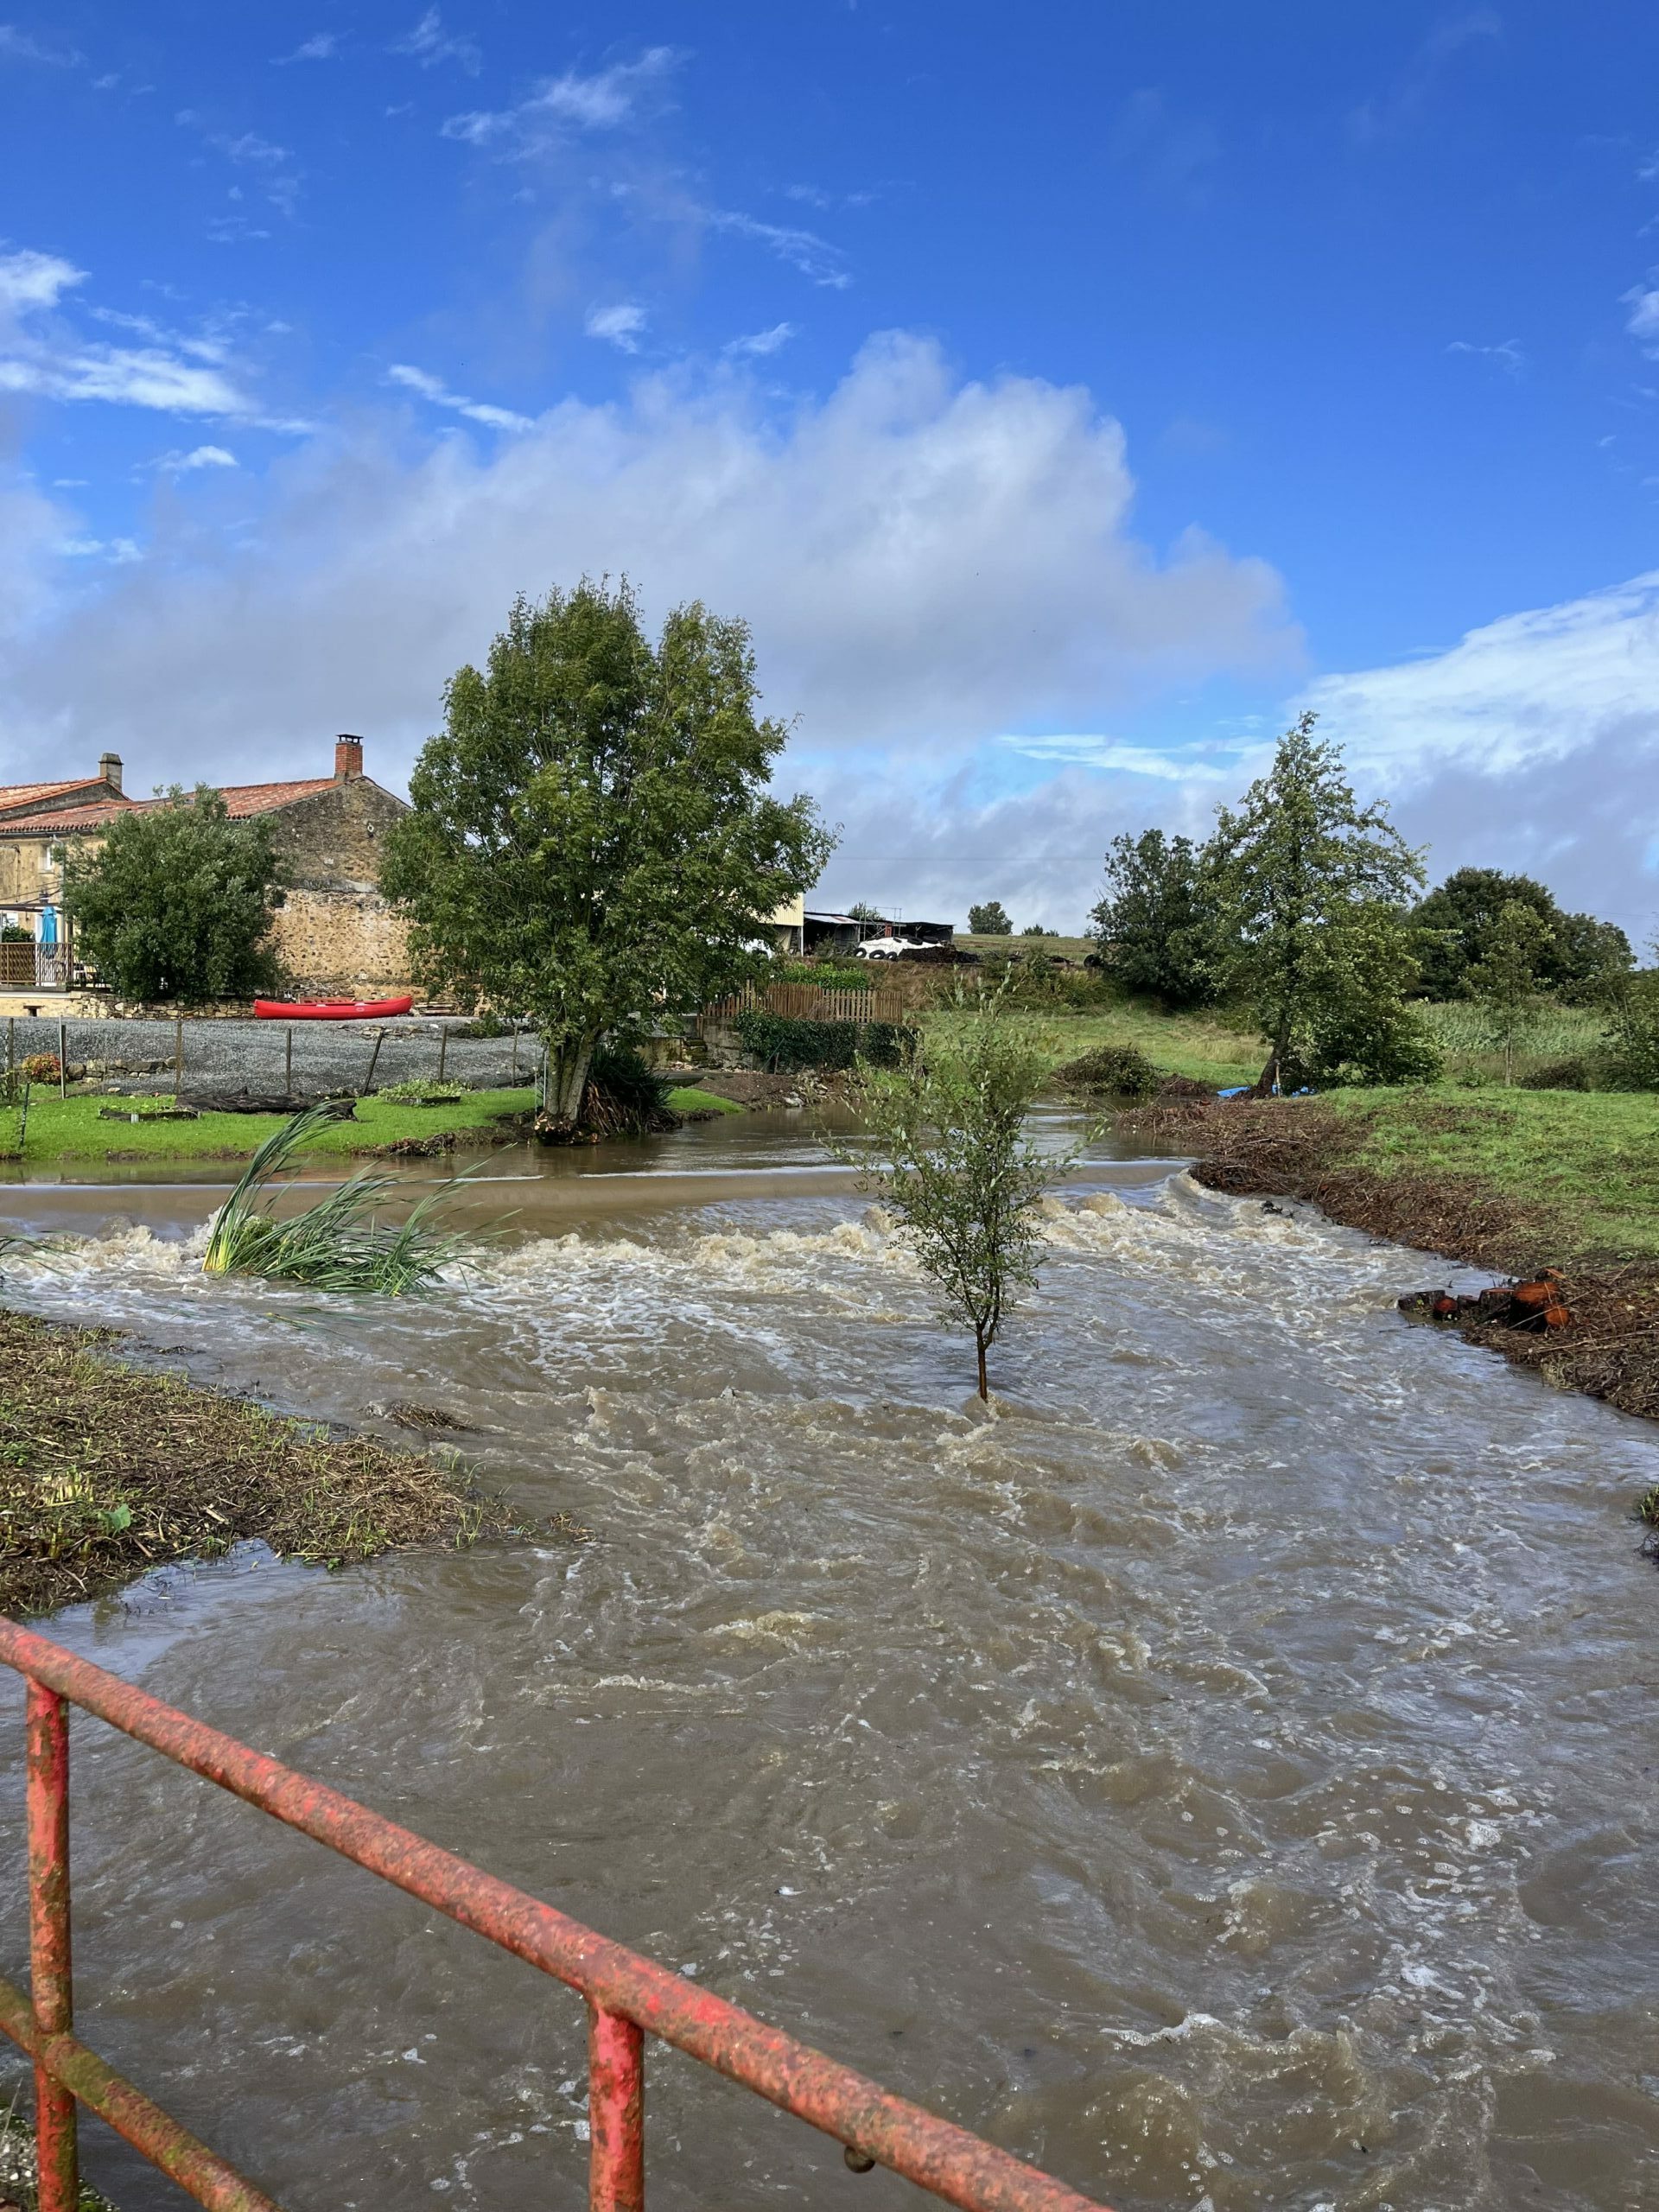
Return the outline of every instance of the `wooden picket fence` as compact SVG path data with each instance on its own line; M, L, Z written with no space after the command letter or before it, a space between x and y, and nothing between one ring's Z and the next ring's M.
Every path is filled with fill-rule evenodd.
M899 1023L906 1019L906 1002L903 992L876 988L865 989L783 982L761 986L752 983L702 1010L704 1022L728 1022L743 1011L766 1011L784 1017L812 1020Z

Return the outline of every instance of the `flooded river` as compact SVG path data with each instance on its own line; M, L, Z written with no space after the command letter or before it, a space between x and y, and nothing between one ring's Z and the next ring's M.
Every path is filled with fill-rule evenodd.
M996 1416L971 1399L972 1358L880 1219L790 1118L759 1116L553 1162L498 1154L467 1205L518 1213L474 1277L426 1303L332 1300L199 1275L200 1227L220 1192L200 1183L0 1190L0 1221L60 1232L56 1253L7 1268L7 1295L45 1313L125 1326L166 1363L320 1417L373 1426L397 1400L443 1408L471 1431L458 1440L526 1514L574 1516L593 1539L402 1554L334 1577L251 1552L63 1618L56 1632L105 1666L417 1828L1122 2208L1424 2212L1659 2206L1655 1656L1659 1575L1637 1555L1630 1500L1659 1476L1656 1431L1399 1320L1392 1302L1433 1267L1319 1220L1205 1193L1168 1161L1096 1160L1051 1205L1043 1285L995 1357ZM583 2028L573 1996L90 1720L76 1724L75 1878L81 2032L297 2212L579 2207L585 2200ZM647 2088L652 2204L897 2212L915 2193L675 2055L652 2050ZM24 1959L17 1695L0 1696L0 1842L7 1970ZM179 2201L105 2138L92 2163L127 2212Z

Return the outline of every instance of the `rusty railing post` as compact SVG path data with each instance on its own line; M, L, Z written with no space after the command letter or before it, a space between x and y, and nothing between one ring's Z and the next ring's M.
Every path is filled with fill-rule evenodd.
M588 2007L590 2166L589 2212L644 2212L644 2032L632 2021L590 2003Z
M42 2037L67 2032L73 2024L68 1837L68 1741L65 1700L30 1677L27 1684L27 1787L30 1904L31 1994L35 2024ZM35 2063L35 2120L39 2212L76 2212L79 2188L75 2098L58 2084L43 2063Z

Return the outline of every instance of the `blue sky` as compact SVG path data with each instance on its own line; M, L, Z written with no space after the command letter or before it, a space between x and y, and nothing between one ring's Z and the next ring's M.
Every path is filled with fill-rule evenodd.
M654 612L695 593L753 621L768 706L796 724L787 770L844 829L825 892L958 918L971 895L1072 927L1093 898L1105 839L1153 821L1199 829L1307 701L1443 871L1471 859L1524 867L1645 936L1659 917L1659 55L1650 8L1160 4L522 5L55 3L0 22L0 777L79 769L112 744L137 789L163 779L317 772L336 728L362 730L383 779L401 780L459 660L480 656L513 590L626 569Z

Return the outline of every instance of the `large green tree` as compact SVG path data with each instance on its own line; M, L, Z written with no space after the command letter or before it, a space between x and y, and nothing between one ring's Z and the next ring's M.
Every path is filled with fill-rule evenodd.
M575 1134L594 1052L602 1037L626 1045L663 1016L687 1012L734 988L764 965L769 915L815 880L834 843L806 798L781 802L768 791L770 771L787 737L783 724L760 718L748 629L694 602L671 613L655 644L646 636L632 588L584 580L573 589L516 601L482 671L463 666L447 685L445 729L427 742L410 781L413 810L389 833L381 887L410 918L412 950L424 976L534 1020L547 1048L542 1126L550 1136Z
M1227 978L1251 1008L1270 1046L1261 1086L1304 1080L1321 1059L1315 1033L1339 1001L1351 1032L1358 1014L1375 1039L1412 1029L1403 997L1412 969L1404 955L1405 903L1424 881L1421 859L1391 824L1385 802L1360 805L1344 774L1339 748L1314 736L1316 715L1306 712L1280 741L1269 772L1250 786L1236 810L1222 807L1205 861L1225 944Z
M1155 995L1174 1009L1196 1006L1213 996L1217 947L1213 891L1205 880L1204 858L1191 839L1153 829L1134 838L1125 833L1114 839L1106 854L1106 893L1090 917L1102 956L1128 989Z
M64 906L73 924L79 953L122 997L147 1001L177 1000L190 1003L247 997L274 986L278 969L269 939L271 915L283 897L270 823L261 817L232 820L220 792L201 785L189 795L175 786L156 804L117 815L98 844L66 842Z

